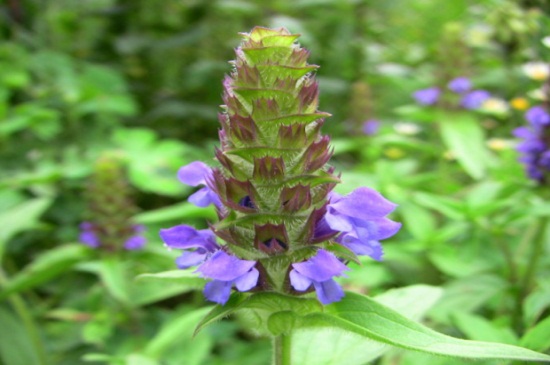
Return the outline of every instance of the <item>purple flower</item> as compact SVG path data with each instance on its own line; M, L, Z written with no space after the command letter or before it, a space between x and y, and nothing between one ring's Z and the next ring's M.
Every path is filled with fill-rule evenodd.
M546 175L550 172L550 145L547 139L548 133L548 128L550 128L550 116L544 108L540 106L536 106L529 109L525 115L525 117L529 124L525 126L517 128L513 131L513 135L521 139L516 148L521 155L518 160L525 165L525 170L528 177L540 183L544 183L546 179Z
M347 247L358 255L367 255L377 260L381 260L382 254L382 249L379 240L385 239L395 234L400 229L401 224L384 217L394 210L397 205L387 200L379 193L373 189L362 187L343 197L333 193L330 198L330 203L327 207L327 212L323 218L325 222L320 222L321 225L326 224L333 230L341 233L336 240L343 245Z
M86 245L90 246L88 247L96 248L100 246L100 242L95 232L94 226L92 223L88 222L81 222L80 227L81 231L79 237L79 241Z
M535 106L527 110L525 114L525 118L532 126L539 127L546 126L550 124L550 114L546 112L546 110L541 106Z
M491 95L488 91L482 90L475 90L465 94L462 99L460 105L467 109L476 109L482 106L483 102L488 99L489 99Z
M83 243L93 248L97 248L101 246L101 242L96 232L99 229L93 223L89 222L84 222L80 224L81 232L79 236L79 240ZM127 250L136 250L141 249L145 245L146 241L145 237L143 237L142 233L146 228L142 225L135 225L132 227L133 235L124 241L123 247Z
M435 87L431 87L433 88L430 88L419 90L413 93L413 96L417 103L421 104L422 105L430 105L434 104L438 101L440 93L440 92L439 88Z
M146 241L145 237L141 234L145 231L145 227L142 225L134 225L133 227L134 235L127 239L124 244L124 248L127 250L139 250L145 245Z
M209 300L224 305L229 298L233 284L240 292L248 291L257 285L259 275L259 271L254 267L256 263L255 261L242 260L219 249L207 259L203 264L198 267L196 271L200 273L202 277L213 279L205 285L204 292L205 297Z
M160 230L160 235L166 246L173 249L181 249L185 251L176 260L176 264L180 269L184 269L201 264L206 260L208 256L220 248L216 242L214 233L210 229L198 230L188 225L179 225L171 228Z
M327 304L338 301L345 295L340 285L335 282L333 278L336 276L341 276L344 271L349 270L349 268L339 260L331 253L322 249L318 249L316 255L303 262L292 264L293 269L290 271L289 276L292 287L298 291L306 291L313 284L319 299L323 304Z
M447 86L451 91L461 94L466 92L470 90L471 88L471 83L469 79L465 77L459 77L450 81Z
M187 185L194 186L198 186L203 185L204 187L199 190L190 196L189 196L188 201L199 207L206 207L211 204L218 206L221 206L221 202L218 196L207 184L207 180L212 179L212 169L205 164L199 161L196 161L180 168L178 172L178 177L181 182Z
M371 136L371 135L375 135L378 131L380 127L380 122L376 120L368 120L363 123L363 127L362 129L364 134Z

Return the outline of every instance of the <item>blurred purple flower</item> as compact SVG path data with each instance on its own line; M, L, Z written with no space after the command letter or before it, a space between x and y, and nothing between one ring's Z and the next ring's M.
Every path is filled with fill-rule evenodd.
M81 231L79 237L79 241L88 246L94 248L96 248L100 246L100 242L95 232L94 226L92 223L88 222L81 222L80 227Z
M461 94L466 92L470 90L471 88L471 83L469 79L465 77L459 77L450 81L447 86L451 91Z
M435 104L438 100L440 95L440 91L438 87L434 87L430 88L419 90L413 93L413 96L417 103L421 104L422 105L430 105Z
M204 186L199 190L190 196L189 196L188 201L199 207L206 207L211 204L221 207L221 202L218 196L207 184L207 180L212 178L212 169L205 164L199 161L195 161L180 168L178 172L178 177L181 182L187 185L194 186Z
M97 233L98 228L94 224L90 222L84 222L80 224L81 232L79 238L80 242L84 243L84 244L93 248L97 248L101 246L101 242ZM141 249L145 245L146 241L145 237L141 234L146 228L142 225L134 225L132 228L132 235L124 242L123 247L127 250L136 250Z
M525 170L528 177L540 183L544 182L550 169L550 143L547 138L550 126L550 117L546 110L539 105L528 110L525 117L530 125L517 128L512 132L514 136L521 139L516 148L521 155L518 160L525 165Z
M335 240L359 255L367 255L376 260L382 260L382 249L379 241L393 236L402 225L385 217L394 210L396 205L383 197L380 193L373 189L362 187L343 197L335 193L331 194L326 214L320 222L321 226L326 224L331 229L342 233Z
M204 262L210 254L220 249L220 246L216 243L214 234L210 229L198 230L188 225L179 225L174 227L160 230L160 234L161 238L167 247L173 249L181 249L185 251L176 260L177 266L181 269L186 269L190 267L198 265Z
M546 110L541 106L534 106L527 110L525 117L528 122L535 127L539 127L546 126L550 124L550 114L546 112Z
M476 109L482 106L483 102L490 98L491 96L489 92L484 90L475 90L464 94L462 99L460 105L467 109Z
M255 268L256 262L254 261L242 260L219 249L209 257L203 264L198 267L196 271L200 273L202 277L213 279L205 285L204 294L207 299L222 305L226 303L229 298L233 284L240 292L248 291L257 285L259 275L259 271Z
M341 276L345 271L350 269L331 253L322 249L318 249L316 255L303 262L292 264L293 269L289 272L290 281L293 288L298 291L307 291L313 283L319 300L324 304L329 304L340 300L344 295L342 288L332 279L336 276Z
M145 237L141 234L145 231L145 227L142 225L134 225L133 227L134 235L127 239L124 244L124 248L128 250L139 250L145 245L146 241Z
M364 134L371 136L371 135L375 135L378 131L380 127L380 122L376 120L368 120L363 123L363 127L362 130Z

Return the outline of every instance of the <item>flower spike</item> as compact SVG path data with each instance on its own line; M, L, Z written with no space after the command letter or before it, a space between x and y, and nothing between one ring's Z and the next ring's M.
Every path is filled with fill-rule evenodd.
M232 71L223 81L223 104L220 116L220 146L214 151L219 168L212 168L200 162L195 162L183 167L178 176L184 184L203 187L188 199L198 206L214 205L221 221L211 224L209 235L207 230L198 231L183 225L160 232L167 246L185 251L177 261L181 268L198 265L197 272L208 280L204 292L207 299L223 305L227 302L233 289L243 292L268 290L293 295L305 295L314 290L322 304L327 304L340 300L345 294L335 279L348 270L345 261L324 248L342 246L333 252L348 252L380 259L382 253L379 241L393 235L401 226L385 217L396 207L372 189L360 188L344 198L331 191L340 180L328 163L332 154L329 137L321 134L321 127L329 114L318 110L319 89L314 72L319 67L306 63L309 52L294 41L299 37L283 28L275 29L257 27L242 35L244 40L237 49ZM226 243L218 244L214 237Z

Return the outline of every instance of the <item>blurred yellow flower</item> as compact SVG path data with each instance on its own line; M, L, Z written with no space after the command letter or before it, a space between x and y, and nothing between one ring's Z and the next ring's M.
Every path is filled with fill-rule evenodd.
M513 142L512 141L500 138L490 138L486 143L489 148L495 151L500 151L511 148L513 146Z
M549 64L542 62L530 62L523 65L522 68L525 74L530 78L539 81L543 81L547 79L550 73L550 68Z
M385 156L391 159L398 159L404 156L406 154L405 153L402 149L395 147L390 147L384 150L384 152Z
M515 97L517 98L513 98L510 102L511 107L517 110L518 110L522 111L527 109L529 107L529 103L527 99L522 97Z

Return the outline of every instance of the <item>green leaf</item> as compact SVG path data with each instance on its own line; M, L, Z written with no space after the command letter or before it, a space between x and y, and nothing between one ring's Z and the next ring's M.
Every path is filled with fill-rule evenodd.
M139 354L131 354L126 357L126 360L125 365L160 365L160 363L159 362L155 360Z
M520 345L538 351L547 351L550 347L550 317L547 317L532 328L523 336L520 342Z
M379 342L373 341L357 334L348 332L338 328L303 328L295 330L292 336L292 348L293 364L300 365L340 365L345 357L345 365L362 365L373 360L391 348L391 347ZM417 320L437 301L441 294L441 289L424 285L416 285L403 288L390 290L374 299L380 303L400 312L408 318Z
M25 330L24 326L21 322L12 312L1 306L0 307L0 319L2 335L0 339L0 362L4 365L39 365L41 364L33 348L32 341Z
M435 218L431 212L420 206L411 202L407 202L399 206L399 211L402 216L404 221L403 225L417 240L429 241L432 236L436 226Z
M484 275L476 274L471 276L453 281L446 285L444 294L440 301L434 307L430 312L430 317L442 323L448 323L453 313L459 311L473 311L481 306L489 300L507 289L508 283L499 276L486 274Z
M1 300L12 294L29 289L48 281L58 276L71 269L73 265L88 258L89 249L82 245L68 245L52 249L44 253L14 276L2 289L0 293L0 300Z
M483 317L464 312L456 312L452 316L457 327L470 339L475 340L513 344L518 344L518 340L513 331L508 328L501 328L496 326Z
M158 273L150 274L149 273L138 275L136 278L137 281L155 280L166 282L166 281L175 282L182 284L187 282L187 280L199 279L204 284L204 279L198 277L196 273L192 270L188 269L189 270L174 270L166 271Z
M540 285L532 292L528 295L523 304L524 321L527 326L532 326L535 322L542 314L546 309L550 307L550 282L546 284L546 283L541 281Z
M471 253L461 250L463 247L442 247L436 251L434 250L428 254L429 259L441 272L454 278L460 278L472 276L478 273L487 272L491 267L491 263L487 261L487 257L480 255L472 257Z
M485 139L483 130L478 120L468 114L440 114L440 130L443 141L450 150L467 173L474 179L481 179L485 174L490 158L489 152L485 146Z
M125 305L129 306L133 306L130 294L129 283L129 279L126 274L127 272L127 267L124 262L120 261L120 259L116 257L105 257L101 262L99 272L102 282L111 296Z
M515 346L503 344L456 339L434 331L405 317L370 298L349 291L341 301L325 307L325 313L316 313L300 318L299 325L305 328L338 328L372 340L402 348L433 354L476 359L511 359L550 362L550 356Z
M229 299L225 305L217 305L200 321L195 329L194 335L197 335L202 329L211 324L223 318L227 317L236 311L239 307L247 298L245 294L235 292L231 295Z
M199 277L191 270L174 270L153 274L144 274L137 276L131 288L133 301L137 305L145 305L180 294L194 290L199 290L203 288L205 283L204 279Z
M447 197L421 192L417 192L413 194L413 198L415 202L422 206L433 209L443 214L452 219L456 220L460 220L464 219L464 205L460 201Z
M18 232L31 228L37 223L38 219L51 204L53 199L48 197L46 198L36 198L17 205L4 212L0 213L0 225L2 228L0 231L0 260L2 257L4 252L5 246L10 238Z
M103 362L110 363L114 361L116 359L112 356L107 354L99 353L88 353L83 356L82 355L82 360L86 362Z
M145 356L157 359L161 358L162 354L171 347L179 344L183 341L190 341L193 334L193 329L199 321L211 308L209 307L197 309L169 321L167 321L157 334L152 338L142 352Z
M421 122L433 122L437 120L437 113L433 108L425 107L411 104L409 105L404 105L396 108L395 111L398 115L406 119Z

